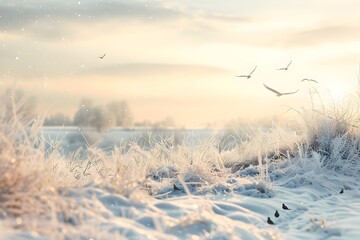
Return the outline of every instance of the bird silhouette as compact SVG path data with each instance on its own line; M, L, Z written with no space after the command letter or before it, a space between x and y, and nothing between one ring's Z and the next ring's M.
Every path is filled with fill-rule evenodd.
M180 190L182 189L178 188L174 183L173 188L174 191Z
M286 70L284 71L288 70L288 69L292 62L292 60L291 60L288 65L284 68L280 68L276 70Z
M339 194L343 194L344 193L344 189L342 188Z
M292 210L290 209L284 204L282 204L282 209L287 210Z
M318 83L316 80L312 79L305 78L301 80L301 82L308 81L308 82L312 81L313 82Z
M101 59L103 59L105 57L106 53L104 55L99 57Z
M253 69L249 75L236 75L236 77L244 77L248 79L252 77L251 76L256 69L257 68L257 64L254 69Z
M297 91L291 92L282 93L274 89L267 86L268 85L263 84L265 88L277 94L275 95L278 97L279 97L283 95L287 95L296 93L300 90L298 89Z
M270 218L269 216L267 219L267 223L271 225L275 225L275 224Z
M275 214L274 215L277 219L280 215L278 211L276 210Z

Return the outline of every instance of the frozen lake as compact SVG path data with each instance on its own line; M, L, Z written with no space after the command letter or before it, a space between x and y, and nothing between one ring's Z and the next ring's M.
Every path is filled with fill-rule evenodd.
M155 143L164 142L171 145L179 145L194 146L209 138L216 138L220 143L221 141L224 148L231 148L236 145L236 141L240 140L240 136L238 133L233 135L226 130L202 129L160 129L142 128L130 129L118 128L102 131L98 131L92 128L66 127L43 127L42 130L46 143L46 149L49 150L56 148L63 154L65 155L80 148L85 149L89 147L95 147L103 150L106 152L111 152L115 147L122 147L126 148L132 144L136 144L144 148L151 148Z

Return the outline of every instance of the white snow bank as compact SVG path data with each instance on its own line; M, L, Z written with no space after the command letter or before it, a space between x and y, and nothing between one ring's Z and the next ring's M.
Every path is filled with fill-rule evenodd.
M6 218L2 221L8 226L13 226L7 239L40 239L49 238L56 239L60 238L67 239L210 239L328 239L332 238L347 239L356 239L360 234L360 205L358 199L360 192L357 182L351 177L331 175L331 172L322 173L320 177L325 180L321 183L306 183L296 187L283 187L283 178L272 183L273 198L263 198L247 196L247 190L239 190L226 194L201 194L188 196L185 192L178 190L160 199L150 197L139 200L130 199L95 185L90 185L82 188L63 191L62 197L75 204L72 210L64 211L64 215L56 221L50 221L41 217L16 219ZM41 226L45 228L38 232L31 229L31 226ZM271 217L275 225L266 224L267 217ZM292 210L285 211L281 208L283 202ZM275 210L279 210L280 218L274 217ZM340 188L344 188L344 194L339 194ZM22 225L26 225L26 229L21 229Z

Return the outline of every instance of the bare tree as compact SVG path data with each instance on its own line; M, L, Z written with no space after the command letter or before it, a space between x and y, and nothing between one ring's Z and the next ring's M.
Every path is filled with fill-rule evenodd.
M82 99L80 103L80 106L79 110L75 113L73 123L78 126L91 126L91 124L93 120L93 105L91 100L89 99Z
M97 128L99 130L110 128L117 126L122 126L126 127L131 126L132 122L132 115L129 108L127 101L114 101L110 103L106 106L93 106L92 101L88 99L83 99L80 104L79 110L75 113L74 120L74 125L93 127Z
M120 126L127 127L131 126L133 122L133 119L131 111L128 104L125 100L121 101L114 101L108 104L107 107L112 114L114 114L116 121L116 126Z
M105 107L98 106L92 109L92 117L91 126L95 127L98 130L102 130L114 127L116 126L116 120L114 114L113 114Z

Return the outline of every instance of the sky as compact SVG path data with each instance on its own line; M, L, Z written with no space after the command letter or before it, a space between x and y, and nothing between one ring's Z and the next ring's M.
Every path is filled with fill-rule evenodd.
M39 114L50 114L60 112L73 116L83 98L92 98L96 104L105 104L114 100L127 100L135 120L159 121L169 116L174 118L177 124L188 127L201 127L210 124L220 124L236 118L251 120L287 116L289 107L296 108L307 107L310 103L309 90L316 88L324 97L336 102L354 91L358 86L357 76L360 60L360 2L355 0L342 1L328 0L259 1L229 0L220 2L215 0L143 1L116 0L112 1L88 0L84 1L56 0L0 0L0 92L13 85L37 97ZM264 88L263 83L277 90L285 92L300 90L297 94L279 97ZM234 76L249 73L256 66L256 70L250 79L239 78ZM316 79L318 84L300 81L304 78ZM292 60L288 71L275 70L287 65Z

